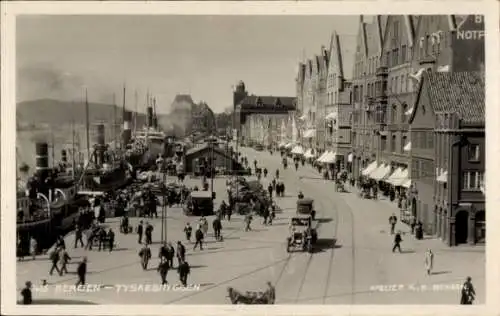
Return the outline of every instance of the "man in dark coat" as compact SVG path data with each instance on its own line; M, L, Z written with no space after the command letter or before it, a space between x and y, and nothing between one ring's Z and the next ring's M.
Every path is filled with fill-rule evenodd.
M98 236L99 240L99 244L98 251L104 250L106 247L107 238L107 234L104 228L100 228Z
M107 235L108 240L109 252L113 252L112 251L114 247L115 238L115 234L113 230L110 228Z
M84 245L82 238L83 236L82 232L82 228L81 225L77 223L75 226L75 237L74 248L76 249L78 245L78 243L79 241L81 246L83 249Z
M87 266L87 259L85 256L82 261L79 265L77 269L78 280L76 284L77 288L80 285L85 285L86 280Z
M198 226L197 230L195 232L195 237L196 241L194 246L193 249L194 251L198 245L200 246L200 250L203 250L203 244L204 235L201 229L201 226Z
M146 239L146 243L148 244L152 244L152 235L153 227L150 223L146 223L145 233Z
M143 270L147 270L147 268L149 261L151 258L151 251L147 244L144 244L143 248L140 250L139 255L141 259L141 265L143 269Z
M217 217L213 220L213 224L214 236L216 240L220 240L221 236L221 232L222 226L221 221L219 217Z
M21 296L23 297L22 304L24 305L28 305L32 304L32 293L31 289L32 287L32 283L29 281L28 280L25 284L25 288L21 291Z
M60 259L60 253L59 248L56 248L56 249L52 251L50 255L50 259L52 264L49 274L52 275L54 270L56 270L59 274L61 273L59 268L57 265Z
M175 250L171 243L169 242L167 245L167 253L166 251L167 256L166 258L169 265L169 267L173 268L173 259L175 256Z
M390 230L391 234L395 234L394 233L395 226L397 222L397 218L394 213L389 217Z
M475 291L471 281L471 277L467 277L466 282L463 284L461 292L461 299L460 304L463 305L472 305L475 298Z
M178 265L179 265L184 261L185 261L186 248L185 247L181 242L182 241L178 241L177 244L177 253L176 251L178 261Z
M271 183L268 185L268 189L267 187L269 194L270 198L272 199L273 190L273 186Z
M161 278L162 285L168 284L167 279L166 281L168 271L170 268L168 261L163 261L165 262L161 262L157 269L160 274Z
M143 221L141 220L137 228L138 239L138 243L141 244L142 244L142 238L144 229L143 225Z
M180 281L185 288L187 285L187 278L190 272L190 268L189 264L185 261L182 261L178 268L179 278L180 276Z
M397 248L401 254L401 249L400 244L402 241L401 232L398 231L395 236L394 239L394 245L392 249L392 253L393 251L394 253Z

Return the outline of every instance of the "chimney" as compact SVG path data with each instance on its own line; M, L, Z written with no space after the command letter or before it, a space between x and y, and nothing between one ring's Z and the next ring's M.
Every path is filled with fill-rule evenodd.
M103 124L98 124L97 127L97 136L96 153L95 151L96 157L96 164L101 165L104 163L104 154L106 149L105 138L105 125Z
M35 143L36 159L36 173L39 177L41 182L42 182L47 178L49 169L48 143L45 142Z
M122 141L124 148L130 142L132 133L131 132L131 131L132 111L125 111L124 114L123 122Z

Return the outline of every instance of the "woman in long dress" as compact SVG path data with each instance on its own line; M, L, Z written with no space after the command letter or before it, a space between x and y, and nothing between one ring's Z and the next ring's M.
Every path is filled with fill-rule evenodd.
M425 254L425 266L427 273L427 275L430 275L432 271L433 265L433 260L434 256L433 252L429 249L428 249Z

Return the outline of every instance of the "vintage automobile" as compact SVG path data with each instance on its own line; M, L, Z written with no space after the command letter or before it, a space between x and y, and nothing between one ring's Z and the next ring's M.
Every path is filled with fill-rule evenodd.
M297 205L296 214L299 215L310 215L312 220L315 220L316 215L316 211L314 209L314 200L309 198L301 198L297 200Z
M290 227L290 235L287 239L287 252L294 250L308 251L309 253L313 253L313 248L316 243L318 238L317 231L318 221L312 220L311 215L302 215L291 218Z
M262 151L264 150L264 146L261 144L256 144L254 147L256 151Z
M186 215L199 216L210 216L214 214L214 206L212 194L208 191L192 191L189 196L187 200L186 204L183 208L183 210Z

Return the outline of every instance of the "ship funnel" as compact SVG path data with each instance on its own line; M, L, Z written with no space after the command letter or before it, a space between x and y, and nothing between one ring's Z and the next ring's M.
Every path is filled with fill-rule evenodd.
M41 181L43 182L48 175L49 167L49 166L48 143L42 142L35 144L36 158L36 174L39 176Z
M158 128L158 120L156 116L153 117L153 123L152 121L153 125L153 128L156 128L154 129Z
M95 154L96 156L96 164L101 165L104 163L104 154L106 149L105 138L105 125L103 124L98 124L97 127L97 141Z
M132 112L130 111L124 111L122 138L123 145L125 146L130 143L131 137L132 135L131 130Z
M62 151L61 149L61 160L63 163L67 163L68 159L67 161L67 151L63 149Z
M147 109L147 127L149 128L153 127L153 108L150 106L148 106Z

